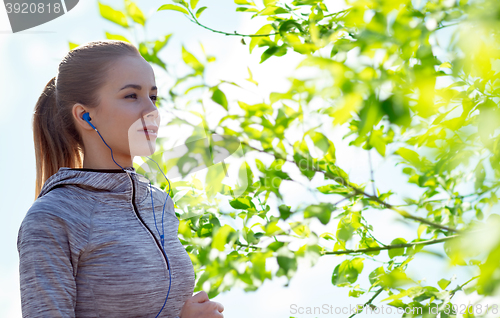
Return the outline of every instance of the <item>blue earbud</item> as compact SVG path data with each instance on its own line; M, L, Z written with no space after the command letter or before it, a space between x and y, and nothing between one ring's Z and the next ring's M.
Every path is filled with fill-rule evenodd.
M90 122L91 120L90 116L88 112L84 113L82 117L93 129L97 131L96 127Z

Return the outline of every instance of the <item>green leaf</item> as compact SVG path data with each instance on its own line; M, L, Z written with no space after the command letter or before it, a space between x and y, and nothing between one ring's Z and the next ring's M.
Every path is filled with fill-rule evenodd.
M146 19L143 13L139 8L133 1L129 0L125 0L126 11L129 17L130 16L131 17L133 21L142 25L143 26L145 26L146 20Z
M224 186L222 181L225 177L225 172L222 165L213 165L208 168L208 171L205 180L205 188L206 194L208 199L212 199L216 194L223 192Z
M380 130L373 130L370 135L369 142L370 145L374 147L380 155L384 157L386 148L386 143L383 137L383 132Z
M360 249L371 248L378 248L379 246L379 245L374 239L370 237L366 237L360 241L359 247ZM366 255L375 256L373 255L377 255L381 252L379 250L375 250L377 251L365 252Z
M195 15L196 15L196 18L200 18L199 17L206 8L207 10L207 8L205 5L204 7L200 7L197 11Z
M272 222L267 223L263 229L265 231L265 235L267 236L271 236L275 234L273 233L280 232L283 230L281 228L277 226L277 222L278 222L277 220Z
M127 42L131 43L130 42L128 39L121 35L116 34L112 34L108 32L105 32L106 36L107 39L114 40L118 40Z
M151 55L150 50L146 44L147 43L142 42L140 43L139 44L139 51L145 60L147 61L158 65L164 69L166 69L166 66L164 62L160 59L158 57L154 51Z
M446 288L450 283L450 281L445 279L442 279L438 281L438 285L439 285L441 289L445 290Z
M200 0L191 0L190 3L191 9L195 9L195 8L197 5L199 1Z
M331 184L323 186L316 187L321 193L326 194L347 194L351 192L353 190L350 188L348 188L341 185Z
M387 287L394 288L405 285L405 284L414 283L410 278L408 278L405 272L402 268L398 267L395 268L395 269L385 274L380 277L380 284L383 286Z
M459 239L449 240L447 241L443 244L444 250L448 257L450 258L449 263L453 265L455 265L466 266L467 264L464 258L469 251L466 249L462 249L460 246L460 239L458 238Z
M353 235L353 232L362 226L360 222L360 212L352 212L347 215L343 217L340 221L337 226L337 230L336 235L337 239L345 242L351 239Z
M280 218L284 220L285 220L290 216L292 212L290 211L291 207L284 204L281 204L278 208L278 209L280 213Z
M269 249L273 251L277 251L280 248L284 246L284 243L282 242L276 242L276 241L271 243L266 247Z
M421 237L421 235L428 227L428 226L424 224L420 224L417 230L418 239L422 238Z
M349 294L349 297L359 298L361 295L365 293L364 291L360 290L350 290L348 296Z
M411 164L416 167L420 167L421 163L418 153L412 150L406 148L400 147L395 153L402 157L404 159Z
M204 70L204 65L199 62L194 55L187 51L183 45L182 47L182 57L185 63L195 70L196 74L202 74Z
M332 284L342 287L343 286L347 286L357 281L358 275L362 272L363 266L363 262L364 258L355 258L351 260L345 260L335 268L332 277Z
M310 130L307 134L309 135L315 146L317 151L320 152L320 156L325 160L331 163L335 163L336 158L335 155L335 147L333 143L322 133L318 132L314 130Z
M258 12L260 11L255 8L243 7L237 7L236 10L238 12Z
M165 10L169 10L178 11L183 13L187 15L190 13L186 10L186 9L179 6L174 5L170 4L164 4L166 5L162 5L157 11Z
M186 1L184 0L171 0L174 2L180 4L186 8L188 8L188 5Z
M332 211L335 209L334 205L330 203L326 203L322 202L323 203L313 205L309 205L304 211L304 218L307 218L316 217L321 223L326 225L330 220Z
M439 67L440 68L451 68L452 66L450 62L446 62L442 63Z
M298 31L303 32L302 26L294 20L287 20L282 23L279 28L279 33L280 31L281 36L285 36L285 34L289 31L294 28L296 28Z
M160 40L156 40L153 48L153 52L156 54L166 46L172 34L167 34L169 35L164 35L163 38L158 39Z
M309 227L305 224L301 224L301 222L291 222L289 224L293 231L294 232L301 237L308 237L310 234L311 233Z
M277 6L269 6L259 12L259 15L263 16L270 15L282 14L289 13L289 11L281 7Z
M121 11L113 9L111 6L105 5L98 1L99 11L101 16L106 19L110 21L123 27L128 28L129 26L128 24L126 14Z
M287 51L287 47L284 45L280 46L274 46L270 47L266 50L262 54L260 63L262 63L269 58L274 55L275 56L281 56L285 55Z
M255 206L251 200L250 201L249 197L244 197L246 198L237 198L231 201L229 201L229 203L233 208L238 209L247 209L251 207L254 207L255 209Z
M215 102L220 105L227 111L228 109L228 104L226 96L218 87L215 87L211 99Z
M72 42L69 42L69 50L73 50L75 48L79 46L80 45Z
M232 227L228 225L224 225L217 230L213 238L212 245L210 245L220 251L224 251L225 247L226 242L227 244L227 239L230 233L235 231Z
M292 253L290 256L277 256L277 261L280 268L280 270L282 270L284 275L292 275L296 272L297 268L297 261L295 257L294 257ZM279 274L278 272L277 276L281 276Z
M369 274L369 278L370 284L374 285L374 284L378 283L383 275L385 275L385 272L383 267L381 266L374 270Z
M249 67L247 67L249 75L249 78L245 79L248 81L256 85L258 85L258 81L257 83L253 78L252 73Z
M250 2L246 0L234 0L234 3L238 5L254 5L254 3L252 2Z
M258 37L252 37L252 38L249 45L249 49L250 53L252 52L253 48L261 43L266 39L269 40L269 37L264 37L260 36ZM262 26L255 34L255 35L259 35L270 34L274 30L272 25L270 24L269 24Z
M399 97L394 97L394 96L387 99L381 103L381 109L388 117L390 122L402 126L407 126L411 123L411 119L410 115L409 108L405 103L404 99Z
M332 233L324 232L326 233L322 233L319 237L325 239L325 240L329 240L333 241L335 240Z
M394 294L380 301L396 300L407 296L411 293L411 290L409 288L408 290L404 290L401 292L397 294ZM421 288L420 286L419 288Z
M241 187L246 187L247 190L251 190L254 176L252 171L250 167L247 162L248 161L243 161L239 168L238 175L238 186Z
M263 3L265 7L271 6L275 4L278 1L276 0L263 0Z
M481 161L476 167L475 172L475 178L474 187L476 191L482 189L483 185L486 175L486 173L483 165Z
M399 248L389 249L388 252L389 256L391 259L397 256L401 256L405 254L404 253L405 248L403 247L404 248ZM408 242L403 238L395 238L391 243L391 245L404 244Z

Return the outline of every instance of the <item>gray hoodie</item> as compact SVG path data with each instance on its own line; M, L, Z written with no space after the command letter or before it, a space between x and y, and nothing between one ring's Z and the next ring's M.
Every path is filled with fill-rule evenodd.
M72 169L63 167L45 182L40 194L28 211L20 227L17 244L20 260L20 282L23 317L156 317L165 302L169 286L169 277L166 258L161 249L160 238L154 221L149 182L132 167L127 167L125 172L120 169ZM164 224L164 244L171 270L171 287L167 302L159 317L174 317L179 314L184 303L193 293L195 276L192 263L177 235L179 221L175 214L172 200L169 196L165 207ZM153 185L154 212L158 229L162 234L162 211L167 193Z

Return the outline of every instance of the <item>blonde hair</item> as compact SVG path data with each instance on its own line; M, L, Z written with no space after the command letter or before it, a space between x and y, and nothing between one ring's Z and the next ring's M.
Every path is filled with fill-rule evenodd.
M97 107L100 102L98 92L105 82L108 69L119 57L141 55L136 47L128 42L113 40L89 42L70 51L59 64L57 76L52 78L46 85L36 104L33 119L33 132L36 161L35 201L37 199L46 180L58 171L60 167L81 168L83 163L84 147L82 139L75 126L72 114L72 108L75 103L79 103L89 108Z

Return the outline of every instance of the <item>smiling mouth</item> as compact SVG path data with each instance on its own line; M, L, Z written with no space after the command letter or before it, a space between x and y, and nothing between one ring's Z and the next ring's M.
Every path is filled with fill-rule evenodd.
M138 130L138 132L144 133L146 136L146 138L149 142L151 139L149 138L153 138L156 139L157 135L157 133L152 129L146 129L142 130Z

